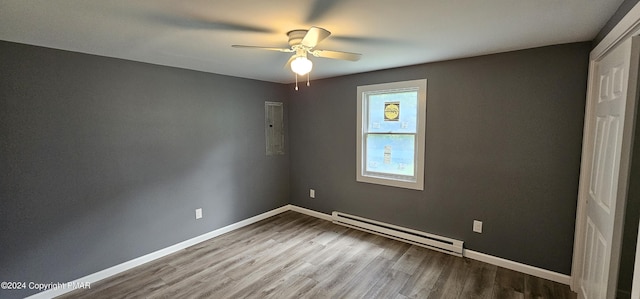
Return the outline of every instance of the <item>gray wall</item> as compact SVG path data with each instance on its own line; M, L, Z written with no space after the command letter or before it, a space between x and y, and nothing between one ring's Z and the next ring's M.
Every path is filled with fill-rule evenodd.
M572 254L589 53L592 44L586 42L547 47L373 72L315 81L298 92L290 91L291 181L291 200L293 204L327 213L336 210L463 240L465 248L570 275ZM418 191L356 182L356 86L414 79L427 78L427 113L425 191ZM484 234L472 233L472 222L475 218L484 222ZM316 189L316 199L309 199L309 188Z
M23 45L0 41L0 196L0 281L64 282L79 278L286 204L289 199L289 156L265 157L264 122L264 101L285 101L288 93L283 85ZM21 297L33 292L0 291L1 298ZM193 211L203 207L204 218L196 222Z

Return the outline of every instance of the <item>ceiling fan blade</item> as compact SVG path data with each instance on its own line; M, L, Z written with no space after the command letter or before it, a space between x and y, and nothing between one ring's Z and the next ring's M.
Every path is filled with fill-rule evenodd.
M301 42L302 45L307 47L309 48L313 48L319 43L326 38L332 33L327 30L319 27L311 27L308 31L307 33L304 37Z
M295 52L291 49L289 48L285 48L267 47L255 46L237 45L232 45L232 47L237 48L257 49L262 50L266 50L284 52L288 53Z
M327 58L345 60L353 61L357 61L361 58L362 54L338 51L324 50L315 50L311 52L312 56Z
M230 22L225 22L203 21L199 21L202 25L203 28L208 28L220 30L241 31L245 32L266 33L270 33L274 32L272 29L256 26L241 24Z
M308 14L306 19L306 23L314 23L330 11L340 0L315 0L311 9Z
M160 25L169 26L187 29L206 30L214 29L215 30L236 31L254 33L275 33L272 29L263 27L222 20L216 20L196 14L189 13L183 14L170 15L151 13L147 13L140 16L140 17L158 24Z
M332 40L336 41L352 43L368 44L375 45L377 44L382 45L391 45L389 44L396 45L402 42L401 41L388 38L375 37L355 36L332 35Z

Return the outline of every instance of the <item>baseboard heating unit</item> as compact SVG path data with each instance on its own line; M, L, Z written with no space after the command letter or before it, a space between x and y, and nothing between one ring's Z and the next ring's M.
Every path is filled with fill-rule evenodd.
M333 223L372 233L397 240L413 244L435 250L458 256L463 256L463 241L457 240L402 227L373 220L344 213L334 211L332 214Z

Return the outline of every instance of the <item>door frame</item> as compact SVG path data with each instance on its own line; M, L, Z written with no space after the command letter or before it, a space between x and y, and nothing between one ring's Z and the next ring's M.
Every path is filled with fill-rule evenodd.
M590 169L591 159L588 159L588 154L593 152L593 143L589 135L593 128L594 124L588 116L593 113L595 97L592 83L596 80L595 68L596 64L600 60L614 48L631 37L640 33L640 3L639 1L590 53L589 69L587 91L587 100L585 110L585 119L583 135L583 142L581 168L580 172L575 232L574 241L574 247L571 278L571 289L577 292L579 287L579 282L582 271L582 255L584 251L587 208L584 201L587 197L588 189L586 182L590 179L584 170ZM629 169L630 163L629 154L624 160L622 155L620 162L622 167ZM623 151L629 151L631 144L630 140L623 140ZM640 274L640 269L635 269L634 274L634 281ZM630 119L625 119L625 122L634 121L635 116ZM637 250L636 255L640 256L640 246ZM621 234L622 227L620 225L619 229ZM634 290L640 286L633 286ZM620 177L620 179L629 179Z
M632 288L631 299L639 299L640 297L640 243L640 236L637 240L635 262L634 269L634 273L632 283ZM639 227L639 231L640 233L640 229Z

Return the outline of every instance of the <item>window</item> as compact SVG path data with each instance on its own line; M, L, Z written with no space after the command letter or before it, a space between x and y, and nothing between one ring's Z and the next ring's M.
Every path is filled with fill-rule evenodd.
M357 111L357 181L420 190L424 190L424 156L426 112L426 79L362 86L357 87L358 96Z

